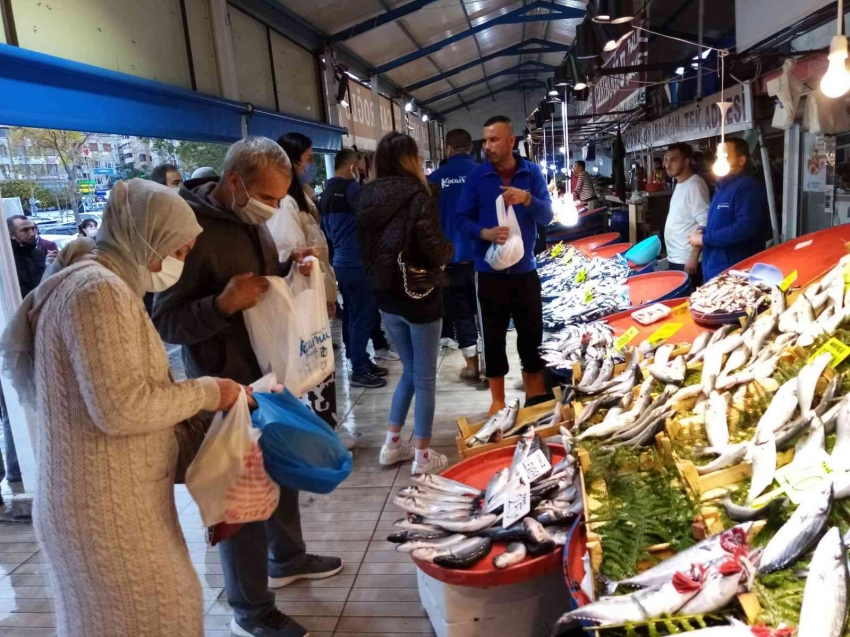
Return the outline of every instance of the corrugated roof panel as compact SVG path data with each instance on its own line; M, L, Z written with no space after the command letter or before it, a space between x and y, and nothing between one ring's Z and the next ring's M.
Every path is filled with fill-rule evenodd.
M377 67L416 50L415 46L402 31L394 21L384 25L346 41L345 45L372 65Z
M423 47L468 29L467 22L459 2L454 2L450 4L443 4L441 11L429 11L430 6L402 19L411 33Z
M412 93L415 99L420 100L420 101L429 99L434 96L446 93L454 89L452 87L446 80L442 80L417 90ZM456 87L458 84L454 83Z
M522 25L518 24L512 24L508 25L498 25L485 30L478 34L478 41L481 49L481 53L485 56L521 42L522 36Z
M523 6L522 1L512 0L479 0L465 2L466 8L472 25L476 26L481 23L510 12Z
M450 90L454 87L460 87L472 82L483 78L480 64L447 79L447 81L436 82L414 92L414 95L420 99L427 99ZM432 90L435 85L441 85L446 87L441 90Z
M327 32L332 34L384 12L383 8L378 0L276 0L281 4L309 22Z
M488 75L510 68L519 64L520 58L519 56L504 56L486 62L485 67Z
M437 64L444 70L448 70L474 60L478 60L478 51L472 37L469 37L435 52L432 56Z
M401 86L407 86L426 77L430 77L439 74L434 64L425 57L422 57L412 62L388 71L385 75Z

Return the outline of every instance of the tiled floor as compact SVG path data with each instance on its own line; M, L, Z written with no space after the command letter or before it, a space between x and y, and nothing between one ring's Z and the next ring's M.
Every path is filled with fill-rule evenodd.
M393 521L401 517L400 511L390 503L394 491L408 483L410 465L382 469L377 462L379 447L383 443L389 403L401 369L399 363L390 363L389 387L379 390L350 389L338 361L338 411L344 427L359 437L353 474L336 492L326 496L301 493L303 532L310 552L339 556L345 560L344 572L327 580L299 582L277 592L278 607L305 625L314 637L422 637L435 634L419 601L414 564L407 555L397 553L385 539ZM0 637L38 637L55 635L52 595L31 525L0 522ZM177 486L176 494L181 523L207 599L205 624L207 637L229 637L230 612L223 589L223 579L218 551L206 547L200 513L183 486ZM458 351L443 350L439 368L437 406L432 444L456 462L456 418L461 415L482 418L489 405L489 392L473 389L457 379L464 362ZM519 366L515 356L511 356L512 372L506 384L510 389L519 379ZM412 435L412 409L406 432ZM509 397L520 396L521 392L511 389ZM10 493L4 482L4 498ZM512 340L508 351L516 352Z

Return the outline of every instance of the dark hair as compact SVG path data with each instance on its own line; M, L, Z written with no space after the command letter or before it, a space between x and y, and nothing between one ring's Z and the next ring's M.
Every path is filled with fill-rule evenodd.
M167 173L171 171L180 172L178 166L168 163L157 165L150 174L150 180L158 183L162 185L167 185Z
M663 159L660 157L656 157L658 156L654 157L653 161L655 164L659 163L663 163Z
M418 160L419 154L419 149L414 139L408 135L397 132L390 132L382 138L376 149L374 163L376 178L397 177L411 177L419 180L418 176L410 172L401 162L404 157L412 157Z
M334 170L337 171L346 165L354 162L359 161L360 157L359 153L351 149L344 149L336 154L334 162Z
M578 160L573 164L579 166L582 170L586 170L586 165L585 161L581 160Z
M691 145L683 142L679 142L671 144L667 147L667 152L678 152L685 158L689 160L693 160L694 153L693 149Z
M300 159L303 154L313 146L312 140L307 136L297 132L290 132L281 136L277 141L289 157L291 163L300 163ZM304 189L296 175L293 166L293 177L290 183L288 194L294 198L300 211L309 211L307 199Z
M727 146L732 146L736 155L745 157L749 160L749 154L750 150L747 141L740 137L733 137L725 139Z
M14 222L18 220L22 220L26 221L29 219L23 215L13 215L7 218L7 225L9 233L13 232L14 228Z
M446 135L445 142L447 146L459 151L467 150L471 150L473 141L470 133L463 129L452 129Z
M84 228L92 224L96 227L99 225L97 221L93 219L85 219L78 225L78 230L80 234L84 234Z
M513 128L512 121L507 116L501 115L497 115L490 118L486 121L483 126L488 127L500 123L506 124Z

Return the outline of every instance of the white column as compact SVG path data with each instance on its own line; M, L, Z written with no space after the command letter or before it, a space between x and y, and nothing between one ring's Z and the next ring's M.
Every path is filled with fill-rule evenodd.
M800 125L796 123L784 132L784 167L782 223L782 242L798 237L799 189L798 185L801 179L800 148Z
M377 75L372 76L370 81L372 89L372 101L374 116L373 123L375 144L377 145L380 141L383 135L383 130L381 124L380 99L379 92L379 76Z
M334 155L329 154L325 154L324 157L326 173L329 179L333 176L335 171L334 168Z
M228 9L227 0L209 0L213 40L222 95L224 98L236 101L240 99L235 52Z

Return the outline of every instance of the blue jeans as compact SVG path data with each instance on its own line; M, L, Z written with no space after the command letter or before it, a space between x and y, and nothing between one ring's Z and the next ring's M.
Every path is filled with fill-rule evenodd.
M0 480L6 477L12 482L20 481L22 479L11 429L10 421L2 391L0 388L0 419L2 419L2 426L6 449L5 468L3 464L2 454L0 454Z
M347 353L352 365L353 374L363 374L368 373L370 360L367 351L368 342L374 326L377 309L376 299L363 267L339 267L335 270L343 300L345 315L344 328L347 332L346 347L351 349Z
M402 316L382 312L385 325L392 339L403 366L403 373L395 390L390 411L389 422L390 427L403 427L413 398L415 393L416 401L414 416L414 436L419 439L431 439L436 399L436 377L442 325L442 319L429 323L420 324L410 322Z

